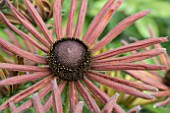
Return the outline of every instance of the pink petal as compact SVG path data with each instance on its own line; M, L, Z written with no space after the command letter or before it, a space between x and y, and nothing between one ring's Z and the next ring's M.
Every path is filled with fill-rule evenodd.
M5 48L11 52L12 52L20 56L21 57L26 58L32 61L43 64L47 64L47 59L41 56L28 52L19 48L8 42L1 38L0 39L0 45L1 45Z
M135 22L136 21L150 13L150 10L145 10L147 11L143 11L133 15L129 17L128 17L121 22L116 25L106 36L93 47L92 51L94 51L99 50L112 40L124 30L129 26Z
M73 113L82 113L83 109L83 102L82 101L78 102L78 103L74 108L74 109Z
M54 0L54 7L53 11L54 21L54 28L56 35L57 39L61 39L62 37L62 22L61 9L62 9L61 6L61 0Z
M10 111L13 113L18 113L18 109L17 111L16 107L13 102L9 102Z
M38 95L38 93L34 93L36 94L33 94L32 100L33 102L33 106L35 110L36 113L46 113L42 104L41 105L41 101Z
M82 0L81 3L80 10L78 16L78 20L77 21L75 30L74 35L73 37L77 38L81 38L80 37L82 30L83 26L86 13L87 6L88 2L88 0Z
M165 106L170 103L170 97L167 98L167 99L162 102L159 102L154 105L154 108L158 107Z
M66 31L66 37L73 37L72 32L73 34L73 25L74 15L76 10L77 0L71 0L71 4L68 16L67 26Z
M138 113L142 108L139 106L137 106L128 111L128 113Z
M27 9L31 15L31 16L34 20L35 22L38 26L42 32L45 36L46 38L49 42L51 45L54 41L54 39L52 35L49 31L47 27L43 21L43 20L40 16L36 9L34 7L30 2L29 0L23 0L23 1L25 4L27 8Z

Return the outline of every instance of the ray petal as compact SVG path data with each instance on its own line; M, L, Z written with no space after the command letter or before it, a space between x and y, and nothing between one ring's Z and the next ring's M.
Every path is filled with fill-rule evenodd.
M105 105L104 108L103 108L101 113L111 113L113 108L116 103L117 99L118 99L119 95L117 92L115 95L113 95Z
M158 38L152 38L141 41L136 42L128 45L123 46L119 48L108 51L104 53L102 53L98 55L93 57L93 59L98 60L104 59L107 58L114 56L119 55L123 53L132 51L142 49L146 47L151 46L155 44L157 44L163 42L167 42L168 40L168 38L164 37L160 38L162 37Z
M138 113L141 109L141 107L139 106L137 106L128 111L128 113Z
M57 113L63 113L62 104L60 96L60 91L57 84L57 83L55 76L53 80L51 80L52 92L53 100L54 112Z
M75 107L78 102L78 97L74 83L75 82L69 82L69 97L70 109L70 113L72 113Z
M109 79L106 79L93 75L89 73L87 75L90 79L95 80L95 81L101 83L99 84L103 84L116 90L119 91L129 94L142 98L147 99L153 99L153 96L146 94L143 93L136 89L132 87L127 86L125 85L110 81L107 80Z
M20 56L21 57L28 59L35 62L43 64L47 64L47 59L44 57L31 53L21 49L8 42L0 37L0 45L1 45L5 48L11 52L12 52Z
M119 70L162 70L166 67L159 65L144 64L141 63L139 64L125 63L114 63L116 64L109 63L111 64L107 63L108 64L102 63L102 66L101 64L99 65L93 65L91 69L93 70L104 71Z
M90 36L97 25L99 24L102 17L105 13L109 6L111 6L114 2L116 0L108 0L106 3L99 12L94 18L90 25L89 26L84 36L83 37L83 41L86 41L89 36Z
M167 99L162 102L159 102L154 105L155 109L157 107L165 106L170 103L170 97L167 98Z
M36 94L33 94L32 100L33 102L33 106L35 110L35 113L46 113L42 104L41 105L41 101L38 95L38 93L34 93Z
M76 85L78 89L78 90L86 103L89 109L92 113L100 113L100 108L99 110L98 106L95 101L84 87L81 83L80 81L76 81Z
M73 113L82 113L83 109L83 102L81 101L79 102L78 102L74 109Z
M62 22L61 9L62 9L61 6L61 0L54 0L54 7L53 11L54 21L54 28L57 39L61 39L63 34L62 33Z
M13 102L9 102L10 111L13 113L18 113L18 111L16 107Z
M115 12L123 2L125 0L117 0L115 3L110 6L111 7L107 9L107 10L101 19L100 23L99 23L95 29L94 29L92 33L88 38L86 42L88 45L89 46L91 46L93 43L94 45L94 43L99 36L102 32L108 23L111 18Z
M78 16L78 20L77 21L75 30L74 35L75 38L80 38L80 37L82 30L85 17L87 7L88 1L89 0L81 0L81 4L80 9Z
M8 106L9 108L9 104L8 103L12 101L14 103L16 103L28 96L39 89L44 86L49 82L52 77L53 76L50 76L40 81L32 86L31 86L28 88L15 95L9 99L4 103L0 106L0 111L1 111L7 108Z
M153 93L151 94L154 96L158 97L162 97L169 96L170 94L170 88L169 90L161 91Z
M43 78L49 76L51 72L38 72L36 73L30 74L26 74L24 75L11 77L0 81L0 86L11 85L18 84L30 81L35 80L39 78Z
M31 72L49 72L49 68L47 67L42 67L34 66L24 65L12 64L4 63L0 63L0 69L4 69L16 71Z
M150 10L145 10L147 11L143 11L130 16L125 19L116 25L105 37L94 46L92 51L94 51L99 50L112 40L124 30L129 26L135 22L136 21L150 13Z
M48 41L44 39L45 38L41 36L41 35L34 27L20 12L11 4L9 0L6 0L8 5L12 12L15 16L26 29L35 37L43 44L48 48L50 47L50 43L48 43Z
M66 31L66 37L73 37L72 32L73 34L73 22L76 9L77 1L78 0L71 0L71 4L68 16L67 26Z
M54 39L52 35L49 31L47 27L43 21L39 14L34 7L30 2L29 0L23 0L23 1L25 4L28 10L31 15L31 16L34 20L35 22L38 26L42 32L45 36L46 38L49 42L51 45L54 41Z
M1 21L2 19L4 23L12 30L20 36L21 36L21 38L25 39L23 40L28 40L29 41L35 46L46 53L48 52L48 49L46 47L42 46L34 40L29 36L20 30L19 30L13 25L8 21L10 20L6 20L8 19L0 12L0 15Z

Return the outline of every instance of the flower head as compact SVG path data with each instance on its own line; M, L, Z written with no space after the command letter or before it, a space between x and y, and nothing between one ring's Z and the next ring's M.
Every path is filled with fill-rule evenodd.
M100 90L91 80L108 86L118 91L124 92L132 95L147 99L152 99L153 96L143 93L139 90L158 91L155 87L138 83L110 77L105 74L99 73L103 71L120 70L159 70L165 67L158 65L141 64L131 63L136 61L143 60L150 57L161 54L163 51L156 52L156 54L146 54L149 56L144 58L140 56L141 53L135 55L117 58L114 56L127 52L144 48L162 42L168 41L167 38L154 38L138 42L102 53L98 55L93 55L96 51L101 49L123 31L127 27L139 19L150 13L150 10L143 11L128 17L118 24L104 37L99 42L95 43L98 37L102 32L106 26L109 20L121 4L122 4L123 0L108 0L106 3L94 19L85 33L82 38L80 37L87 7L87 0L82 0L76 26L73 25L74 16L76 9L77 0L72 0L68 17L66 28L66 33L64 34L62 27L61 4L61 0L55 0L53 13L54 21L54 29L56 37L56 40L50 32L35 8L29 0L23 0L30 14L42 33L41 35L26 18L7 0L7 3L12 12L18 20L34 37L31 37L18 29L9 22L2 12L0 12L1 19L7 26L24 39L28 41L44 53L43 55L32 53L17 47L1 38L0 39L0 45L17 55L24 58L37 63L37 66L21 65L6 63L0 63L0 68L2 69L15 70L28 73L18 77L12 77L2 81L0 81L0 86L13 84L17 84L34 80L41 79L37 83L12 97L0 106L0 111L8 107L10 102L16 103L29 95L37 91L40 98L42 98L50 92L50 90L54 90L54 86L49 82L53 80L53 84L58 84L59 90L61 93L67 82L69 88L68 92L69 96L70 112L73 112L73 109L78 101L78 96L77 91L80 93L91 112L99 113L101 111L92 97L89 92L92 92L102 103L106 103L110 97ZM57 98L53 99L53 97L58 95L57 91L53 91L51 95L44 104L45 112L53 105L55 108L56 104ZM29 108L34 104L29 100L17 108L19 112ZM39 41L38 42L33 39L35 38ZM88 87L88 90L84 87ZM61 108L57 108L58 111Z

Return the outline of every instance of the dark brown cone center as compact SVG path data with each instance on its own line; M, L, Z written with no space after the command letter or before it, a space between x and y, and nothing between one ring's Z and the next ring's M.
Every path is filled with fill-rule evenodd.
M86 60L85 55L86 50L85 49L81 44L75 41L68 40L63 42L62 42L55 46L54 51L54 55L56 59L56 61L57 59L59 63L67 67L75 67L79 66Z

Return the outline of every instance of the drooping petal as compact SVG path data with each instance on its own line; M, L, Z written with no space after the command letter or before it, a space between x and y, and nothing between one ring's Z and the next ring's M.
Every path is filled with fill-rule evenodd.
M34 93L36 94L33 94L32 100L33 102L33 106L36 113L46 113L42 104L41 105L41 101L38 95L38 93Z
M169 96L170 94L170 88L169 90L161 91L152 93L152 95L158 97L162 97Z
M23 0L23 1L25 4L27 8L27 9L31 15L31 16L34 20L35 22L38 26L42 32L45 36L49 43L52 44L54 41L54 39L52 35L49 31L47 27L43 21L43 20L37 11L34 7L30 2L29 0Z
M9 102L10 111L13 113L18 113L18 109L17 111L16 107L13 102Z
M136 42L128 45L123 46L119 48L108 51L104 53L102 53L98 55L93 57L93 59L98 60L104 59L107 58L118 55L124 53L136 50L142 49L146 47L151 46L155 44L157 44L162 42L166 42L169 40L165 37L161 38L152 38L141 41Z
M76 81L76 85L78 90L86 103L89 109L92 113L100 113L100 108L99 110L98 106L95 101L84 87L81 83L80 81Z
M56 36L57 39L61 39L63 35L62 32L62 22L61 9L62 9L61 6L61 0L54 0L54 7L53 11L54 21L54 28Z
M74 17L76 10L77 0L71 0L71 4L68 16L68 18L66 30L66 37L73 37L73 23Z
M24 65L12 64L4 63L0 63L0 69L5 69L14 71L29 72L49 72L49 68L47 67L42 67L34 66Z
M80 9L78 16L78 18L75 29L74 36L73 37L77 38L81 38L80 37L82 30L84 22L86 12L88 1L89 0L81 0L81 4Z
M112 40L124 30L129 26L139 19L145 16L150 13L150 10L145 10L147 11L143 11L128 17L121 22L116 25L106 36L93 47L92 50L93 51L99 50Z
M0 86L12 85L17 84L18 84L30 81L35 80L39 78L43 78L49 76L51 72L39 72L31 74L26 74L24 75L11 77L0 81Z
M70 109L70 113L73 113L73 111L75 107L78 102L78 97L74 83L75 82L69 82L69 99Z
M47 59L44 57L31 53L21 49L8 42L0 37L0 45L1 45L5 48L11 52L12 52L20 56L21 57L28 59L35 62L43 64L47 64Z
M92 33L87 39L87 41L85 41L89 47L93 44L94 44L94 43L99 36L102 32L108 23L112 16L119 7L123 2L125 0L117 0L116 2L109 7L101 19L100 23L99 23L95 29L94 29Z

